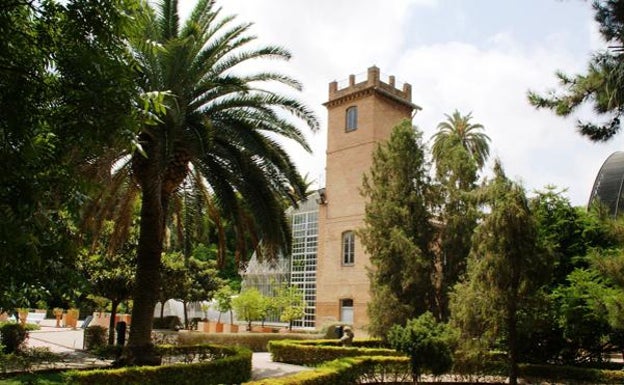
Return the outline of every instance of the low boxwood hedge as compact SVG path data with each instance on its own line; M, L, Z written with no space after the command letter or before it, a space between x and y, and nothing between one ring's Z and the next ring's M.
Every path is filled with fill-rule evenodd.
M301 372L287 377L264 379L246 383L245 385L346 385L361 383L381 383L388 382L400 383L409 380L409 358L403 357L369 356L371 357L348 357L328 362L310 371Z
M194 362L190 363L180 363L157 366L137 367L131 367L115 369L105 369L81 371L69 371L64 374L66 383L82 385L146 385L173 384L177 385L216 384L238 384L251 379L251 360L252 352L245 348L208 345L199 346L171 346L159 347L159 351L167 361L167 357L180 356L179 362ZM202 359L208 359L208 361L197 361Z
M271 352L273 361L299 365L314 366L319 365L325 362L347 357L370 356L403 356L405 355L392 349L380 348L372 348L366 346L377 346L381 343L377 340L354 340L353 346L349 347L336 346L334 340L303 341L285 340L283 341L273 341L269 342L269 351Z
M232 346L238 346L247 348L255 352L268 352L268 342L276 340L317 340L321 335L302 334L258 333L214 333L192 332L179 332L177 344L182 345L189 345L209 343L214 344Z

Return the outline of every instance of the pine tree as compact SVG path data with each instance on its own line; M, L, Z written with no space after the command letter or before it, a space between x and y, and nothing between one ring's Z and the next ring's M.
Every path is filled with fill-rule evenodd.
M421 132L413 128L409 121L404 121L395 127L388 141L379 145L373 155L373 163L369 174L364 176L362 194L367 200L365 211L365 226L357 233L369 255L372 267L369 272L372 297L368 310L370 318L369 333L382 337L394 323L404 325L407 320L432 309L434 301L433 276L434 271L432 250L434 231L430 215L431 187Z
M505 176L500 163L496 162L494 169L494 179L479 192L480 202L489 206L490 212L476 230L468 263L467 273L465 281L456 286L454 294L451 298L451 309L452 319L462 331L464 339L470 341L476 339L492 343L501 342L508 352L510 384L516 384L518 373L518 331L521 312L529 311L530 300L549 277L549 260L540 246L536 222L530 209L523 187L511 181Z

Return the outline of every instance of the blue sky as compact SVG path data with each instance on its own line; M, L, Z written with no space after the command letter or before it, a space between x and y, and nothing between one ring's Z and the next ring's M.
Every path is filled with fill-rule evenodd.
M509 176L522 182L529 192L549 184L568 189L567 195L575 205L585 205L598 170L608 155L620 148L623 133L607 144L594 144L576 134L575 119L593 115L587 108L570 119L562 119L547 111L537 111L526 102L527 90L545 91L556 86L555 71L560 70L569 73L583 71L593 50L604 47L593 21L591 2L578 0L313 0L224 0L216 3L223 7L223 14L237 14L239 22L254 22L252 30L260 42L284 46L294 54L289 63L264 62L257 65L280 70L301 80L306 88L298 96L316 111L322 123L321 131L308 137L314 153L308 154L288 142L287 147L303 172L322 185L324 181L326 113L322 103L326 101L329 81L347 79L349 74L362 74L370 66L377 65L383 74L396 76L398 81L411 83L413 90L413 102L424 109L414 117L413 123L423 131L425 139L431 138L439 122L456 109L463 113L473 112L474 122L482 123L490 137L492 157L499 158ZM193 5L193 0L180 0L182 15Z

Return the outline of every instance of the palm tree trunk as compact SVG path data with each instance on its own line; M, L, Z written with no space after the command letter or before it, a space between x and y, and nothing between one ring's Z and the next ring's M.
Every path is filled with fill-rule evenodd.
M146 173L139 178L142 186L142 200L140 230L137 259L136 281L133 299L132 320L128 344L129 356L123 363L138 365L159 365L160 361L151 342L151 335L154 311L157 301L160 278L160 269L164 227L164 216L166 203L162 200L160 178L157 171L157 167L147 167Z

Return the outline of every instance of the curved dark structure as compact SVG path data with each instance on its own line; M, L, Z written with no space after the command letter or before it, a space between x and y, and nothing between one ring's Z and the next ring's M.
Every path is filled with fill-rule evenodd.
M601 202L608 210L611 215L615 217L624 212L624 201L623 197L624 185L624 152L618 151L610 155L603 164L595 180L589 200L588 204L588 208L597 201Z

